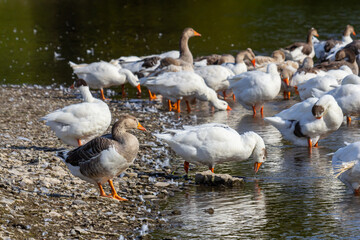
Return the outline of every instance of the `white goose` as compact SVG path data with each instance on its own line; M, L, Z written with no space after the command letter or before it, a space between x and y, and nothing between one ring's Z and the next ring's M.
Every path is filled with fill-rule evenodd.
M263 119L276 127L282 134L285 139L292 142L296 145L301 146L307 146L309 147L316 146L320 137L337 130L341 126L343 119L343 114L341 109L334 98L330 95L325 95L320 98L309 98L302 102L296 104L272 117L267 117Z
M129 129L137 129L145 131L145 130L134 116L126 115L122 115L119 119L113 126L111 136L107 137L104 136L95 138L86 144L68 152L59 152L58 155L65 163L73 175L93 184L98 185L100 192L100 196L113 198L122 201L127 200L118 195L113 185L112 179L127 169L133 162L137 155L139 148L139 142L135 136L125 131ZM106 195L102 186L106 181L110 184L112 195Z
M263 106L264 102L274 99L278 94L281 88L281 79L279 73L278 73L276 64L272 63L267 66L267 73L259 71L252 71L240 74L233 77L228 80L231 82L230 87L234 93L238 102L242 104L245 108L253 110L253 115L256 116L256 111L260 108L261 114L263 117Z
M224 96L225 98L226 94L227 93L224 93L229 87L230 83L229 84L228 78L234 76L234 74L231 70L226 67L219 65L210 65L206 66L195 68L195 72L203 78L207 86L211 88L215 91L217 92L219 91L223 92Z
M299 93L301 100L305 100L311 97L314 97L314 89L317 89L318 91L322 91L326 92L331 90L339 86L338 81L336 78L331 75L326 75L322 76L318 76L311 79L299 85L297 89Z
M208 166L214 173L214 166L219 163L233 161L242 161L247 159L251 156L253 156L254 167L255 173L256 173L261 165L266 159L266 151L264 141L259 135L254 132L247 132L241 135L233 129L226 125L217 123L210 123L197 126L184 126L184 130L166 130L171 133L153 134L157 137L163 140L179 155L185 159L184 168L187 175L189 166L189 162L195 164L199 163Z
M348 76L343 80L341 85L332 90L327 92L315 89L312 91L313 95L319 97L324 94L328 94L333 96L342 110L344 115L347 117L347 123L350 124L351 122L351 115L358 114L360 111L360 78L354 74Z
M120 65L115 65L111 63L105 62L96 62L89 64L77 64L70 62L70 66L72 67L75 74L86 81L90 88L96 89L100 89L101 95L102 100L106 100L105 99L103 88L109 88L107 87L122 85L122 93L125 97L124 84L128 82L133 86L137 88L139 95L141 92L139 81L137 77L130 71L126 69L122 69Z
M334 154L332 158L332 162L334 170L337 174L336 177L340 180L350 189L357 195L360 195L360 142L355 142L337 150Z
M62 140L65 143L72 146L79 146L104 133L110 125L111 119L111 114L108 105L102 101L93 97L85 81L81 79L79 79L74 82L74 87L79 88L85 102L70 105L55 111L41 118L40 120L44 120L49 127L55 132L56 136Z
M167 72L156 77L144 79L141 84L145 86L152 92L157 94L161 94L164 98L168 99L173 102L177 103L177 111L180 112L180 100L185 99L189 113L191 109L188 101L195 98L204 101L209 101L216 109L223 110L231 110L227 103L217 98L217 95L215 91L207 86L203 78L197 74L193 72L189 71L183 71L179 72ZM169 103L169 110L171 110L171 106Z

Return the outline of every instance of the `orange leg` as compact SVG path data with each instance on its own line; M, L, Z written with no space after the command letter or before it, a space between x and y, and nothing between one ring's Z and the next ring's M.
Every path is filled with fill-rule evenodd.
M318 147L318 141L314 146L314 147Z
M127 201L127 199L120 197L117 193L113 185L113 184L112 180L108 180L108 182L111 188L111 193L112 191L111 197L120 201Z
M357 196L360 196L360 188L354 190L354 194Z
M351 123L351 117L349 116L347 116L347 125L350 125Z
M209 167L209 170L213 171L211 172L214 173L214 167Z
M177 100L177 104L176 102L177 107L177 111L179 114L181 110L180 107L180 101L182 100Z
M100 90L101 94L101 98L103 101L107 100L111 100L109 98L105 98L103 89L101 88Z
M81 146L81 144L82 146L81 139L77 139L78 146Z
M294 86L295 90L295 92L298 96L299 94L298 87L296 86Z
M149 91L148 89L149 97L150 102L151 100L155 100L156 99L156 95L151 93L150 89Z
M287 94L285 90L283 93L284 100L287 100Z
M260 110L261 114L262 119L264 117L263 110L264 107L262 106Z
M108 197L105 193L101 184L99 183L97 183L100 191L100 196L107 197Z
M312 141L309 137L308 139L308 147L311 148L312 148Z
M253 112L253 117L257 116L256 115L256 111L255 106L252 106Z
M287 93L289 95L287 96L288 98L289 101L290 99L291 94L289 90Z
M191 108L189 103L190 102L186 100L185 103L186 101L187 108L187 112L190 113L191 112Z
M189 166L189 162L185 161L184 162L184 169L186 173L187 174L188 174Z
M235 103L236 99L235 94L233 94L232 98L233 96L233 100Z
M168 100L168 110L171 111L172 111L172 105L170 100Z

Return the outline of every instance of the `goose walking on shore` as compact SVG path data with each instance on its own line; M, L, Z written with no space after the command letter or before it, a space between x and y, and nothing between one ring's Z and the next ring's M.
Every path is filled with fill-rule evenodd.
M138 122L136 118L130 115L122 115L112 128L112 133L110 137L104 136L95 138L86 144L68 152L59 152L58 155L65 163L73 175L98 186L100 192L100 196L113 198L122 201L127 200L127 199L120 197L115 190L112 180L114 178L127 169L133 162L136 157L139 150L139 143L137 137L125 131L131 129L138 129L143 131L147 130ZM102 186L105 182L108 182L111 188L111 195L106 195Z

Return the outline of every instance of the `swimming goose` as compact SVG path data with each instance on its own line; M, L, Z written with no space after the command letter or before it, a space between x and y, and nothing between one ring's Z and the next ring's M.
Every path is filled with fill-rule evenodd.
M188 174L189 163L199 164L198 163L208 166L213 173L214 171L215 164L232 161L242 161L247 159L251 156L253 156L255 174L258 171L261 165L266 159L266 151L264 141L259 135L252 131L244 133L240 135L238 132L226 125L217 123L210 123L197 126L184 126L184 130L174 130L176 129L166 130L171 133L154 134L155 136L169 144L172 149L185 160L184 167L186 174Z
M354 192L355 195L360 195L360 142L355 142L348 145L337 150L334 154L332 158L332 162L334 170L337 174L336 177L346 185L350 189Z
M156 77L144 79L141 84L145 86L152 92L157 94L161 94L164 98L176 103L178 104L176 110L180 113L180 102L183 98L186 102L188 112L192 111L189 104L189 101L195 98L202 101L209 101L216 109L223 110L232 110L225 101L218 99L215 91L207 86L203 78L197 74L193 72L189 71L182 71L180 72L167 72L160 75ZM169 110L173 109L169 103Z
M108 138L104 136L95 138L86 144L68 152L59 152L58 155L65 163L73 175L93 184L98 185L100 192L100 196L113 198L122 201L127 200L118 195L113 185L112 179L127 169L133 162L137 155L139 148L139 143L137 138L133 135L127 132L128 129L137 129L145 131L136 118L130 115L123 115L113 124L111 137ZM111 189L111 195L106 195L102 186L105 182L109 182Z
M111 114L108 105L104 102L93 97L85 81L80 79L74 81L74 87L79 89L84 99L84 102L70 105L55 111L41 118L40 120L44 120L49 127L55 132L56 136L62 140L65 143L72 146L79 146L102 134L102 133L106 131L110 124L111 120Z
M308 32L307 38L307 42L296 42L286 47L285 47L284 51L286 58L286 60L290 60L302 62L306 56L307 57L313 58L315 55L315 53L312 41L312 36L314 36L318 37L318 34L316 29L315 28L311 28Z
M284 110L272 117L267 117L263 119L277 128L282 134L285 139L292 142L296 145L301 146L307 146L310 148L313 146L317 146L318 140L323 136L336 130L341 126L343 119L343 114L341 109L332 95L325 95L320 98L310 98L294 105L288 109Z
M247 109L253 109L253 115L255 118L256 112L260 108L261 116L263 116L263 106L264 102L274 99L278 94L280 90L281 86L281 79L279 73L278 73L276 64L272 63L267 66L267 73L260 71L252 71L243 73L235 76L229 79L230 83L230 87L233 91L238 102L243 105Z
M104 100L106 99L104 95L103 88L107 88L113 86L122 85L122 95L125 96L124 84L128 82L133 86L137 88L139 95L141 92L141 90L138 78L130 71L126 69L122 69L120 65L115 65L111 63L105 62L96 62L89 64L84 65L82 64L78 65L70 62L70 66L73 68L73 72L80 78L84 79L87 83L90 88L96 89L100 89L101 93L101 99Z

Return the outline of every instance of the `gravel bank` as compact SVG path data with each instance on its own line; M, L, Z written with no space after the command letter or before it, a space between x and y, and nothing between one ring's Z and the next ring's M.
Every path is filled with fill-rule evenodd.
M112 124L121 113L129 113L139 118L143 126L149 131L145 133L140 131L133 132L138 138L141 145L139 154L134 163L121 178L114 179L115 186L120 196L127 198L128 202L120 202L98 196L98 188L71 175L65 164L56 155L56 151L73 148L62 143L46 124L37 120L50 112L68 105L82 101L72 93L68 93L66 89L56 89L31 86L0 86L1 105L0 130L0 166L0 238L21 239L132 239L136 238L145 239L151 238L147 233L153 229L167 226L166 216L174 213L160 212L159 205L178 191L183 191L191 182L178 178L174 181L171 176L178 177L184 174L180 160L151 134L160 131L164 128L177 128L184 124L193 124L194 119L190 115L184 114L180 119L173 113L161 111L161 104L138 99L129 101L111 101L109 105L112 115ZM105 184L105 191L110 192L109 186Z

